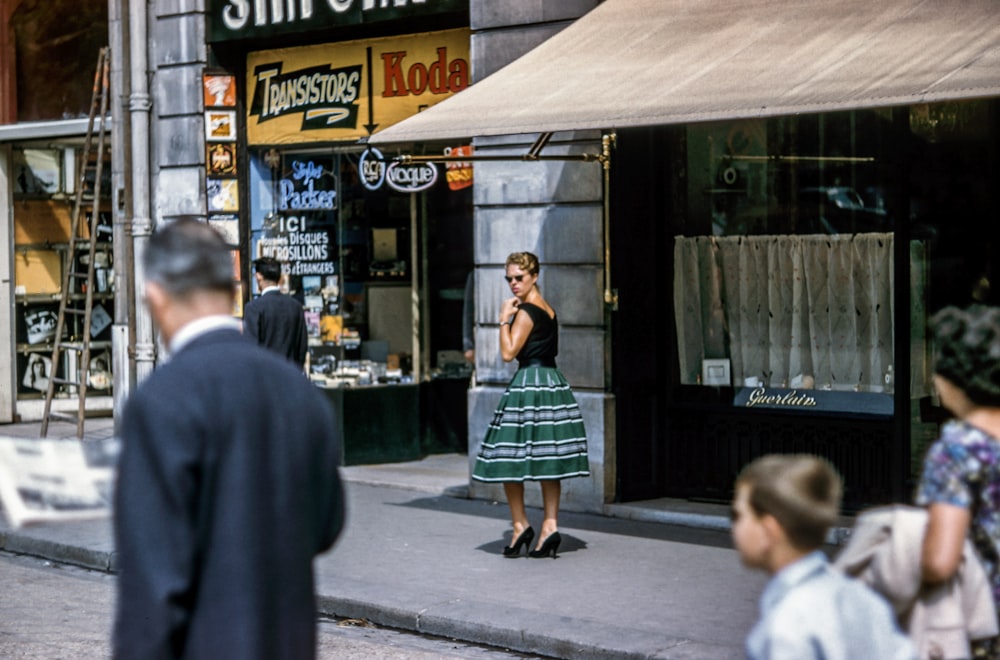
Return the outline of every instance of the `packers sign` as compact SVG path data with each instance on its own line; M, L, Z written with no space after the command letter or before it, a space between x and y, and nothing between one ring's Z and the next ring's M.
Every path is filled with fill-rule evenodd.
M470 81L469 48L469 30L465 28L414 35L265 51L249 54L247 61L247 78L251 101L248 109L247 132L250 144L280 144L358 139L372 134L446 98L468 86Z

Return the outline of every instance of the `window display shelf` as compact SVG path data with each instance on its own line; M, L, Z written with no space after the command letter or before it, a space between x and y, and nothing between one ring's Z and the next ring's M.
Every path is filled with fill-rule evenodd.
M23 354L38 353L51 354L54 345L50 342L36 344L20 343L16 345L17 352ZM90 344L92 354L105 349L111 349L112 341L91 341ZM73 342L64 342L65 345Z
M15 302L26 305L33 304L44 304L59 303L61 297L61 293L42 293L38 294L15 294ZM106 292L102 293L94 293L93 298L94 302L104 302L113 300L115 296L114 292ZM70 300L79 301L83 301L86 297L86 293L79 293L70 295Z

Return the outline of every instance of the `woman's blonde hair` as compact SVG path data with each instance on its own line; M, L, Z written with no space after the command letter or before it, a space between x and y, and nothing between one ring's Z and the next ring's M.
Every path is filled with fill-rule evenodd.
M540 264L537 256L530 252L514 252L509 255L506 260L505 266L514 265L526 272L533 275L538 275L540 268Z

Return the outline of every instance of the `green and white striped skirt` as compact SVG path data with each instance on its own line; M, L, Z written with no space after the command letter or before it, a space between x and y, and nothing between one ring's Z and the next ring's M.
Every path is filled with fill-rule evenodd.
M476 480L488 482L522 482L528 480L550 480L589 475L586 434L579 407L566 379L558 369L553 367L529 366L518 370L502 396L477 457L472 476Z

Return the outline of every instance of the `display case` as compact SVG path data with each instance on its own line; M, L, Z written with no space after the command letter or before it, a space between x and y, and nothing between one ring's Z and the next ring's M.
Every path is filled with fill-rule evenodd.
M74 174L77 170L78 148L68 146L62 149L46 148L21 148L14 151L14 278L16 379L19 399L43 399L51 376L76 380L79 355L73 351L64 351L59 364L53 365L51 359L66 265L71 264L74 272L86 272L90 240L96 241L94 272L93 304L90 327L91 347L88 388L95 393L110 394L112 385L111 368L111 328L114 311L113 247L110 199L101 199L95 235L91 236L88 218L80 217L74 255L68 255L74 196ZM71 341L88 331L83 325L83 315L69 313L65 317L64 338ZM87 282L81 282L78 290L69 292L68 308L84 309ZM55 391L57 397L68 398L77 395L75 386L63 385ZM105 170L110 173L110 163L105 163Z

